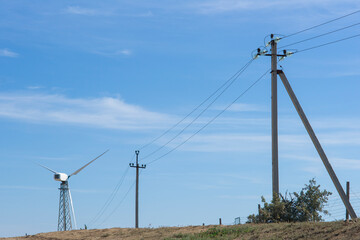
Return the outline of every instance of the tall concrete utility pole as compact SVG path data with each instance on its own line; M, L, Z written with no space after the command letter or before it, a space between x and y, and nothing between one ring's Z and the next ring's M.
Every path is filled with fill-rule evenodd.
M139 204L138 206L139 194L139 168L145 169L146 167L147 166L142 164L141 167L138 163L138 160L139 150L137 150L135 151L136 157L136 164L132 163L129 164L130 166L136 168L136 182L135 199L135 228L137 228L139 227L138 222L138 210Z
M267 50L257 49L257 53L254 57L254 59L260 56L271 56L271 67L272 73L271 90L272 104L271 102L272 112L272 179L273 195L279 193L278 163L278 152L277 107L277 76L278 74L288 94L312 141L338 193L344 204L346 209L353 220L357 219L357 216L350 202L348 197L345 193L330 163L305 114L283 71L281 70L277 70L277 58L281 56L280 60L293 54L293 53L283 50L283 54L277 54L277 42L281 39L277 38L274 38L274 34L271 34L271 40L269 43L271 46L271 54L266 54Z
M272 189L273 197L275 194L279 194L279 182L278 161L278 121L277 116L278 118L277 107L277 43L276 39L273 39L273 35L271 35L272 40L271 41L271 120L272 142Z

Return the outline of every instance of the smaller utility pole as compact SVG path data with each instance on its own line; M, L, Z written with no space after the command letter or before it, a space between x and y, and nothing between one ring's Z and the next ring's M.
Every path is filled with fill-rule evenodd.
M348 180L346 183L346 193L348 201L350 200L350 183ZM346 222L350 221L349 220L349 212L346 208Z
M145 169L146 167L147 166L142 164L141 167L138 163L138 160L139 150L137 150L135 151L136 157L136 164L132 163L129 164L130 166L136 168L136 182L135 199L135 228L138 228L138 199L139 193L138 195L139 187L139 168Z

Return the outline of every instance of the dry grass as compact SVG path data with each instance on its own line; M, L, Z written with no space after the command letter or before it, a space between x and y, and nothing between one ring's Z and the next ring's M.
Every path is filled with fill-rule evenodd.
M100 240L120 239L127 240L136 240L140 239L149 240L157 240L161 239L168 240L197 240L216 239L225 240L242 239L246 240L265 239L317 239L340 240L360 240L360 222L356 223L332 222L324 223L290 223L268 224L247 224L232 226L199 226L155 228L154 229L146 228L137 229L129 228L96 229L94 230L76 230L65 232L58 232L42 233L35 235L25 237L5 238L8 240L25 240L25 238L33 240L81 240L79 239Z

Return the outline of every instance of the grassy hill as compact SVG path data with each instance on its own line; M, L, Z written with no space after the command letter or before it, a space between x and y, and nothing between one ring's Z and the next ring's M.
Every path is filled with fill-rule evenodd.
M143 228L139 229L127 228L98 229L90 230L76 230L65 232L59 232L41 233L35 235L11 238L6 238L6 240L24 239L39 240L78 240L82 239L97 240L99 239L104 240L116 239L131 240L139 239L154 240L164 239L165 240L179 240L183 239L190 240L197 239L201 240L210 239L250 239L321 239L336 240L334 239L353 240L360 239L360 222L352 222L348 223L342 222L323 222L319 223L284 223L262 224L248 224L229 226L199 226L177 227L149 228Z

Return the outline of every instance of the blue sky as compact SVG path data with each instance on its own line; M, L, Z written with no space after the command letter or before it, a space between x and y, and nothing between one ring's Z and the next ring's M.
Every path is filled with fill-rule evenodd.
M248 61L253 50L264 44L264 37L271 33L286 35L360 9L360 2L352 0L251 1L215 0L193 1L34 1L0 0L0 128L2 133L0 148L0 178L1 204L0 236L13 236L56 230L59 192L59 183L54 181L51 173L36 165L35 161L61 172L71 173L107 149L108 153L70 180L78 227L134 227L134 189L119 203L134 182L135 170L130 168L115 198L102 216L94 223L89 225L109 197L134 155L134 151L158 136L172 126L204 100ZM231 224L238 215L244 222L246 216L256 211L262 195L269 199L271 193L270 87L270 73L210 125L172 153L148 166L140 175L140 227L216 224L220 216L225 224ZM335 44L296 54L280 62L341 182L351 181L355 211L360 214L359 191L360 150L359 52L359 37ZM279 144L280 192L300 190L307 181L313 177L325 188L333 192L330 208L334 213L328 220L342 218L343 210L333 185L279 80ZM257 79L270 68L270 58L262 57L254 61L231 87L192 125L160 151L145 160L141 159L168 141L193 119L189 117L177 128L140 152L141 163L148 163L175 147L194 133L229 104ZM359 13L332 23L282 40L279 47L359 22ZM348 29L290 47L299 50L358 34L360 29L358 25Z

